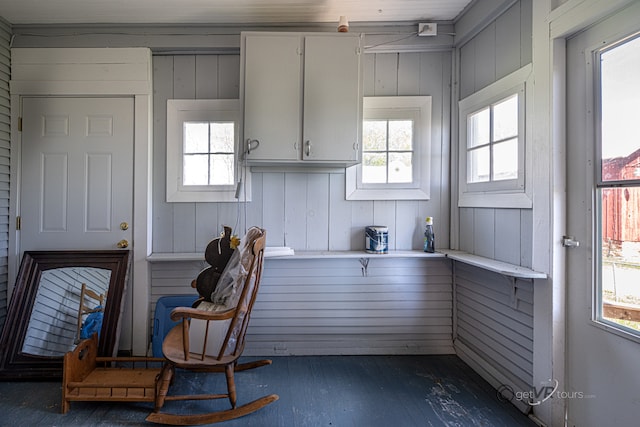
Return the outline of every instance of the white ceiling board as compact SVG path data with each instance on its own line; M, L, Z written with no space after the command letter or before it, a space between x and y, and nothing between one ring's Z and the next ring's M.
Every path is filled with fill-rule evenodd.
M446 21L455 19L472 0L0 0L0 16L13 25L42 24L229 24L321 23L338 22L340 16L345 15L350 22Z

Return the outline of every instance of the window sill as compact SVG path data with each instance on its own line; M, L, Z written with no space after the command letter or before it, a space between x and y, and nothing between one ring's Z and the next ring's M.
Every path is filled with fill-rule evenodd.
M476 193L464 193L460 194L458 202L458 207L487 208L503 208L530 209L533 205L532 200L528 194L524 192L512 193L493 193L487 192L483 193L480 192Z
M406 251L391 251L385 254L380 254L370 253L363 251L298 251L294 252L288 248L276 247L266 247L265 258L272 259L282 259L295 260L308 259L353 258L357 259L364 258L443 258L447 255L441 252L431 253L427 253L418 250ZM159 262L204 261L204 253L153 253L147 257L147 261L152 263Z
M529 279L546 279L548 274L536 271L523 267L487 258L461 251L453 250L443 250L441 251L447 258L490 271L514 278Z

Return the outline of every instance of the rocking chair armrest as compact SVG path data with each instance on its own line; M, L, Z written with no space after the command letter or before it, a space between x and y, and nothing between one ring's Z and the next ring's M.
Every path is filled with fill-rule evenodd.
M229 319L233 317L236 311L235 307L222 311L216 312L201 310L196 308L182 307L177 307L172 310L170 317L173 321L177 321L181 319L192 318L206 320L225 320Z

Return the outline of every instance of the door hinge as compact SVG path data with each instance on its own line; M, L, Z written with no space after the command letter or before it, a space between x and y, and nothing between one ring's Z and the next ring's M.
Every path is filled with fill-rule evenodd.
M21 218L22 217L18 216L16 218L16 230L21 230Z
M19 117L18 120L18 131L21 132L22 132L23 126L23 122L22 117Z

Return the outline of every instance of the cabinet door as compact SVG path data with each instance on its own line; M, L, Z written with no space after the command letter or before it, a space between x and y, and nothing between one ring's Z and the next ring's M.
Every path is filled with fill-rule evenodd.
M244 49L244 140L250 139L259 141L258 148L252 143L252 150L248 156L248 160L299 160L299 151L301 132L301 38L297 35L246 35Z
M362 100L361 93L359 37L337 35L305 36L305 61L303 159L313 161L343 161L348 162L357 160L360 121Z

